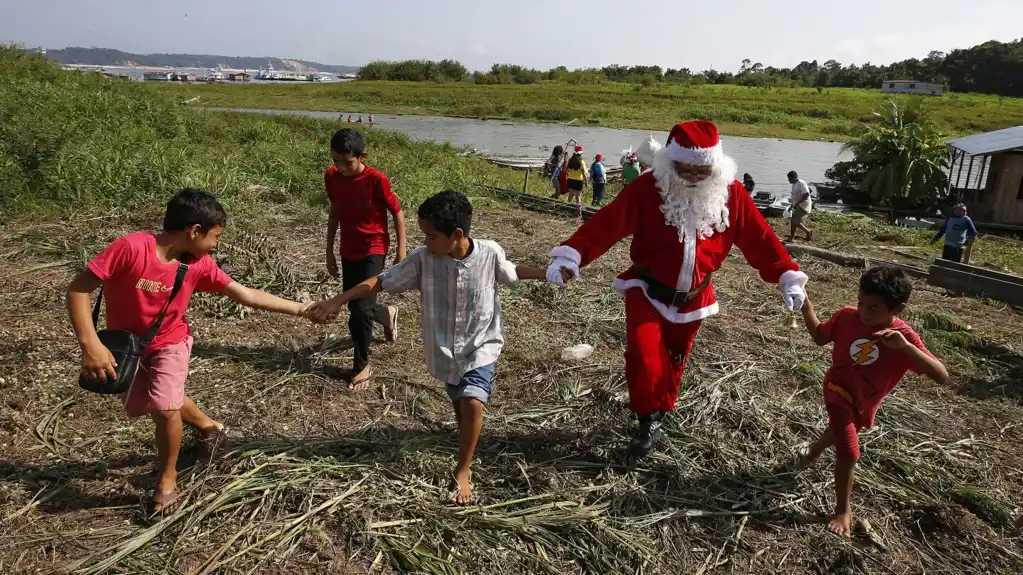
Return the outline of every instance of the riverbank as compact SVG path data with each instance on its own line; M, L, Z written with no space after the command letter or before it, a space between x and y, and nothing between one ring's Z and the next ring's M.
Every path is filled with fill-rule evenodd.
M357 81L327 86L185 85L148 85L144 88L182 100L200 96L200 105L235 108L259 108L363 113L433 115L534 121L664 131L675 120L685 118L705 118L717 121L724 134L740 136L845 141L856 135L863 123L873 121L873 111L889 97L878 90L828 89L751 88L729 85L680 86L660 85L647 88L615 83L592 85L547 84L483 86L479 85ZM932 119L949 137L1009 127L1023 123L1023 99L966 94L952 94L926 100L933 108Z
M249 215L262 215L269 206L323 213L326 203L321 174L330 165L329 140L340 123L292 116L283 117L194 111L132 83L110 82L101 76L62 71L38 59L7 48L0 48L0 68L5 70L0 100L0 151L5 161L0 163L0 217L4 219L76 212L85 217L112 213L126 216L160 210L170 192L181 187L200 187L218 195L238 221L244 222ZM480 158L459 158L450 146L414 142L404 134L362 126L371 163L392 175L395 190L410 208L429 195L447 188L466 189L477 181L522 189L522 175L490 165ZM539 194L543 189L541 181L531 182Z
M183 505L171 518L151 523L144 512L153 476L152 422L126 419L116 399L83 393L75 386L80 356L60 295L74 274L109 241L128 231L159 228L163 202L178 186L191 185L213 190L227 205L230 222L214 257L235 280L293 299L314 299L338 293L323 266L325 207L320 174L329 161L326 139L340 125L326 120L191 112L135 86L53 69L0 49L0 116L8 119L0 128L0 396L0 515L7 533L0 541L0 572L280 573L399 572L573 573L696 572L713 565L752 574L841 572L875 564L929 572L1020 573L1023 542L1009 530L1020 496L1023 421L1023 315L1012 309L918 285L907 318L950 367L954 383L943 388L912 375L885 401L875 429L864 432L865 455L857 470L856 514L871 521L884 548L850 544L828 534L824 525L834 499L828 454L819 470L798 472L787 464L826 422L819 391L831 350L814 346L803 332L787 330L778 287L763 283L736 253L713 278L723 312L705 321L659 454L638 467L626 466L619 449L631 429L624 381L625 307L609 286L629 260L625 242L591 265L569 290L533 282L501 290L506 341L474 466L477 503L461 510L445 504L457 447L449 400L423 364L418 294L382 297L402 307L400 339L374 345L374 388L360 395L346 392L351 357L344 320L325 328L294 318L242 311L219 295L196 295L189 314L195 340L187 390L200 406L234 430L233 446L211 457L189 433L178 463ZM450 187L468 192L475 208L473 235L499 241L513 262L545 266L550 248L574 232L577 221L524 212L476 191L475 182L520 190L522 174L397 134L368 129L370 160L388 173L409 213L425 195ZM858 271L803 257L799 263L812 278L809 294L823 314L855 301ZM825 217L814 222L821 245L878 243L873 227L843 229ZM585 363L564 363L559 351L573 343L591 343L596 351ZM410 247L421 241L412 223Z

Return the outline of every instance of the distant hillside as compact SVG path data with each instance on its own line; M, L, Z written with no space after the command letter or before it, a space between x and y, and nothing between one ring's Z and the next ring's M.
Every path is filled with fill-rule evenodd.
M355 73L359 71L359 66L330 65L301 60L266 57L240 57L194 54L134 54L112 49L96 48L68 47L63 49L47 50L46 58L60 63L116 66L121 65L134 65L142 67L181 67L214 68L219 65L225 68L246 69L256 69L265 67L269 61L277 69L304 72Z

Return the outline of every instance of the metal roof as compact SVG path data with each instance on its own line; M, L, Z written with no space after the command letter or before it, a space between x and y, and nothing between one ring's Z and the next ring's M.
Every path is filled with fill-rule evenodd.
M963 151L972 156L983 155L1023 148L1023 125L1015 127L949 140L948 145Z

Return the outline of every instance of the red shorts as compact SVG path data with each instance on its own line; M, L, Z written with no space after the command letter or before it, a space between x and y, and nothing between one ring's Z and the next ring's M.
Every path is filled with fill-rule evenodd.
M852 407L829 402L824 402L829 420L829 426L833 436L837 459L858 461L861 455L858 437L858 433L861 427L857 421Z
M172 345L160 347L144 357L128 391L121 396L127 415L132 418L160 411L172 411L181 409L184 399L184 385L189 373L189 362L193 339L189 336L185 341Z

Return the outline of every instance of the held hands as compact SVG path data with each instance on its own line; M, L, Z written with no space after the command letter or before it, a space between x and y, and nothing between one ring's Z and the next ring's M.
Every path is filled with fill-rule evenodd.
M82 378L90 381L103 382L116 379L116 362L112 354L102 343L97 340L94 344L82 346L82 365L80 374Z
M874 337L878 338L884 346L894 350L904 350L913 347L899 330L885 329L874 334Z
M806 299L805 286L808 280L808 276L804 273L799 271L786 271L781 277L779 281L779 285L782 291L786 309L789 311L801 310Z
M336 303L333 299L307 304L302 315L314 323L328 323L332 322L336 319L340 312L342 304Z
M570 281L579 276L579 267L573 262L564 258L555 258L547 268L546 277L547 282L563 287Z

